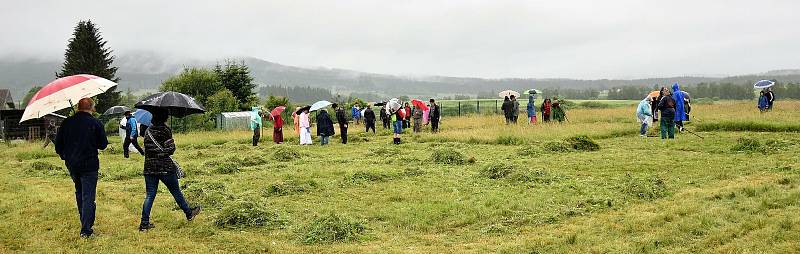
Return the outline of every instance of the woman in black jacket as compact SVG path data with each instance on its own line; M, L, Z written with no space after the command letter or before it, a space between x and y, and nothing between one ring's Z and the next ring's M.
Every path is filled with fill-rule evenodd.
M172 136L171 130L165 123L168 117L167 112L156 112L152 112L152 126L146 131L144 139L145 152L144 167L144 176L146 188L146 196L144 200L141 221L139 228L141 232L155 227L150 221L150 212L157 192L159 181L164 183L174 198L177 204L186 215L187 220L191 221L200 212L201 206L190 208L180 189L178 179L178 167L175 161L171 157L174 153L176 149L175 143Z
M321 141L320 142L322 146L329 144L330 139L335 133L332 120L326 110L321 109L316 117L317 123L317 135L320 136Z

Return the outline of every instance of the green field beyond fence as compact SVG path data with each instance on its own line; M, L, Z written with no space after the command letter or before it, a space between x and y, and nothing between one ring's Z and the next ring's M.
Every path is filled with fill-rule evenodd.
M442 116L461 116L477 114L497 114L501 113L502 99L475 99L471 100L444 100L436 102L441 106ZM567 109L582 108L613 108L618 107L633 106L637 105L638 101L632 100L573 100L565 99ZM525 114L528 101L527 99L519 99L521 114ZM543 101L541 98L536 98L535 103L537 108L537 112Z

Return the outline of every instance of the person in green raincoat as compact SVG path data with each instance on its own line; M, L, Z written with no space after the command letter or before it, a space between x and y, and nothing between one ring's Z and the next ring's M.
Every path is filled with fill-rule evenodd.
M260 139L261 134L262 120L260 113L259 107L252 107L250 123L250 127L253 131L252 145L257 146Z
M561 106L560 102L557 97L553 97L552 110L552 116L553 120L555 120L559 122L563 122L566 118L566 114L565 109Z

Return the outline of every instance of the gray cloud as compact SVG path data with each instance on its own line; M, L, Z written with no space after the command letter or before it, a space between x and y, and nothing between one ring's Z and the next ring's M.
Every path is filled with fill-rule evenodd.
M47 58L60 57L75 23L81 19L91 19L98 23L110 45L119 54L132 54L140 50L153 51L166 56L212 59L233 56L251 56L290 65L335 67L390 74L439 75L483 77L515 77L624 78L700 74L744 74L784 68L798 68L800 33L793 27L800 19L794 12L800 8L799 1L694 1L684 0L662 1L621 0L617 1L468 1L308 1L304 0L282 1L191 1L185 0L163 1L67 1L5 1L0 12L0 23L5 24L6 34L0 42L0 55L28 55Z

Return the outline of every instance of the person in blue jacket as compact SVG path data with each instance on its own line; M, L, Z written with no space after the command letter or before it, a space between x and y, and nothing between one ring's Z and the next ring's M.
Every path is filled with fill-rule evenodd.
M640 136L645 137L647 132L648 126L649 121L652 116L651 102L652 98L648 96L640 102L637 108L636 114L638 119L641 123L640 132Z
M672 87L673 93L672 95L675 102L675 114L674 118L675 124L680 132L684 131L683 121L687 121L688 119L686 112L685 104L684 103L685 97L684 93L680 89L678 83L674 83Z
M138 135L139 133L137 129L138 122L133 116L130 111L125 112L125 116L127 120L125 128L126 132L126 137L123 143L124 158L129 158L129 148L132 144L136 150L144 157L144 152L138 143Z
M534 101L535 100L533 95L531 95L530 94L529 99L527 106L527 112L529 119L529 123L531 124L535 124L537 123L536 112L536 107Z
M766 111L768 108L768 99L764 91L762 90L759 97L757 106L762 113Z

